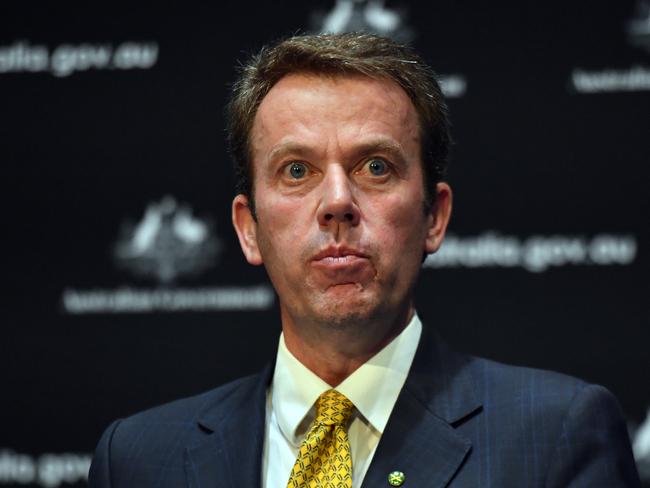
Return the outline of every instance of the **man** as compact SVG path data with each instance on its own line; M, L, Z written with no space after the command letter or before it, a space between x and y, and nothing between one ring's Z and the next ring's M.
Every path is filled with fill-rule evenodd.
M90 473L91 487L189 486L194 487L369 487L374 486L493 487L639 486L625 427L615 400L605 389L554 373L507 366L451 352L428 327L421 324L414 309L413 290L423 257L439 249L451 214L451 189L443 179L449 139L445 104L432 72L412 51L389 40L363 34L294 37L263 50L245 66L229 106L230 143L239 180L231 217L248 263L265 266L279 298L283 331L275 363L258 375L112 423L100 441Z

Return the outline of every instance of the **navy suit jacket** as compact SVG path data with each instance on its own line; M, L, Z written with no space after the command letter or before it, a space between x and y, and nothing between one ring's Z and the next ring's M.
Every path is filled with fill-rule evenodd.
M396 469L406 474L403 488L550 487L640 487L627 432L617 401L606 389L556 373L506 365L453 352L425 327L410 373L398 399L364 480L363 488L388 486L387 475ZM259 488L261 484L261 463L265 425L266 392L271 378L272 365L259 374L241 379L200 395L161 406L112 423L101 438L92 463L89 482L91 488L147 488L151 487L232 488Z

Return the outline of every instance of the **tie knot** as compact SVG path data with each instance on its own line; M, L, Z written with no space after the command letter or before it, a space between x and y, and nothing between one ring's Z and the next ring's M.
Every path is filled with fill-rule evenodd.
M331 389L321 394L317 401L316 406L317 410L316 423L324 425L341 425L347 421L351 414L354 406L350 400L338 391Z

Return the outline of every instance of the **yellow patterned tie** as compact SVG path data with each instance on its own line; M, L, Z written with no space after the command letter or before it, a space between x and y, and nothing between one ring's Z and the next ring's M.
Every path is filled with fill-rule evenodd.
M288 483L287 488L352 488L352 464L346 424L354 406L345 396L334 390L328 390L321 395L316 403L317 413L313 423L301 446Z

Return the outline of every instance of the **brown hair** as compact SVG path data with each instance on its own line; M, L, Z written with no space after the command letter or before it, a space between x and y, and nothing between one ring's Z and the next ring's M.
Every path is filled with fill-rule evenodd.
M226 110L229 149L234 160L236 183L236 191L249 197L251 209L255 215L254 209L252 153L250 138L256 112L263 98L280 79L289 74L302 72L329 75L360 75L394 81L408 94L418 114L420 126L421 151L426 199L425 210L429 210L435 198L435 185L445 176L450 140L447 108L434 72L411 48L384 37L363 33L345 33L295 36L263 48L241 67L240 76L233 86L231 97Z

